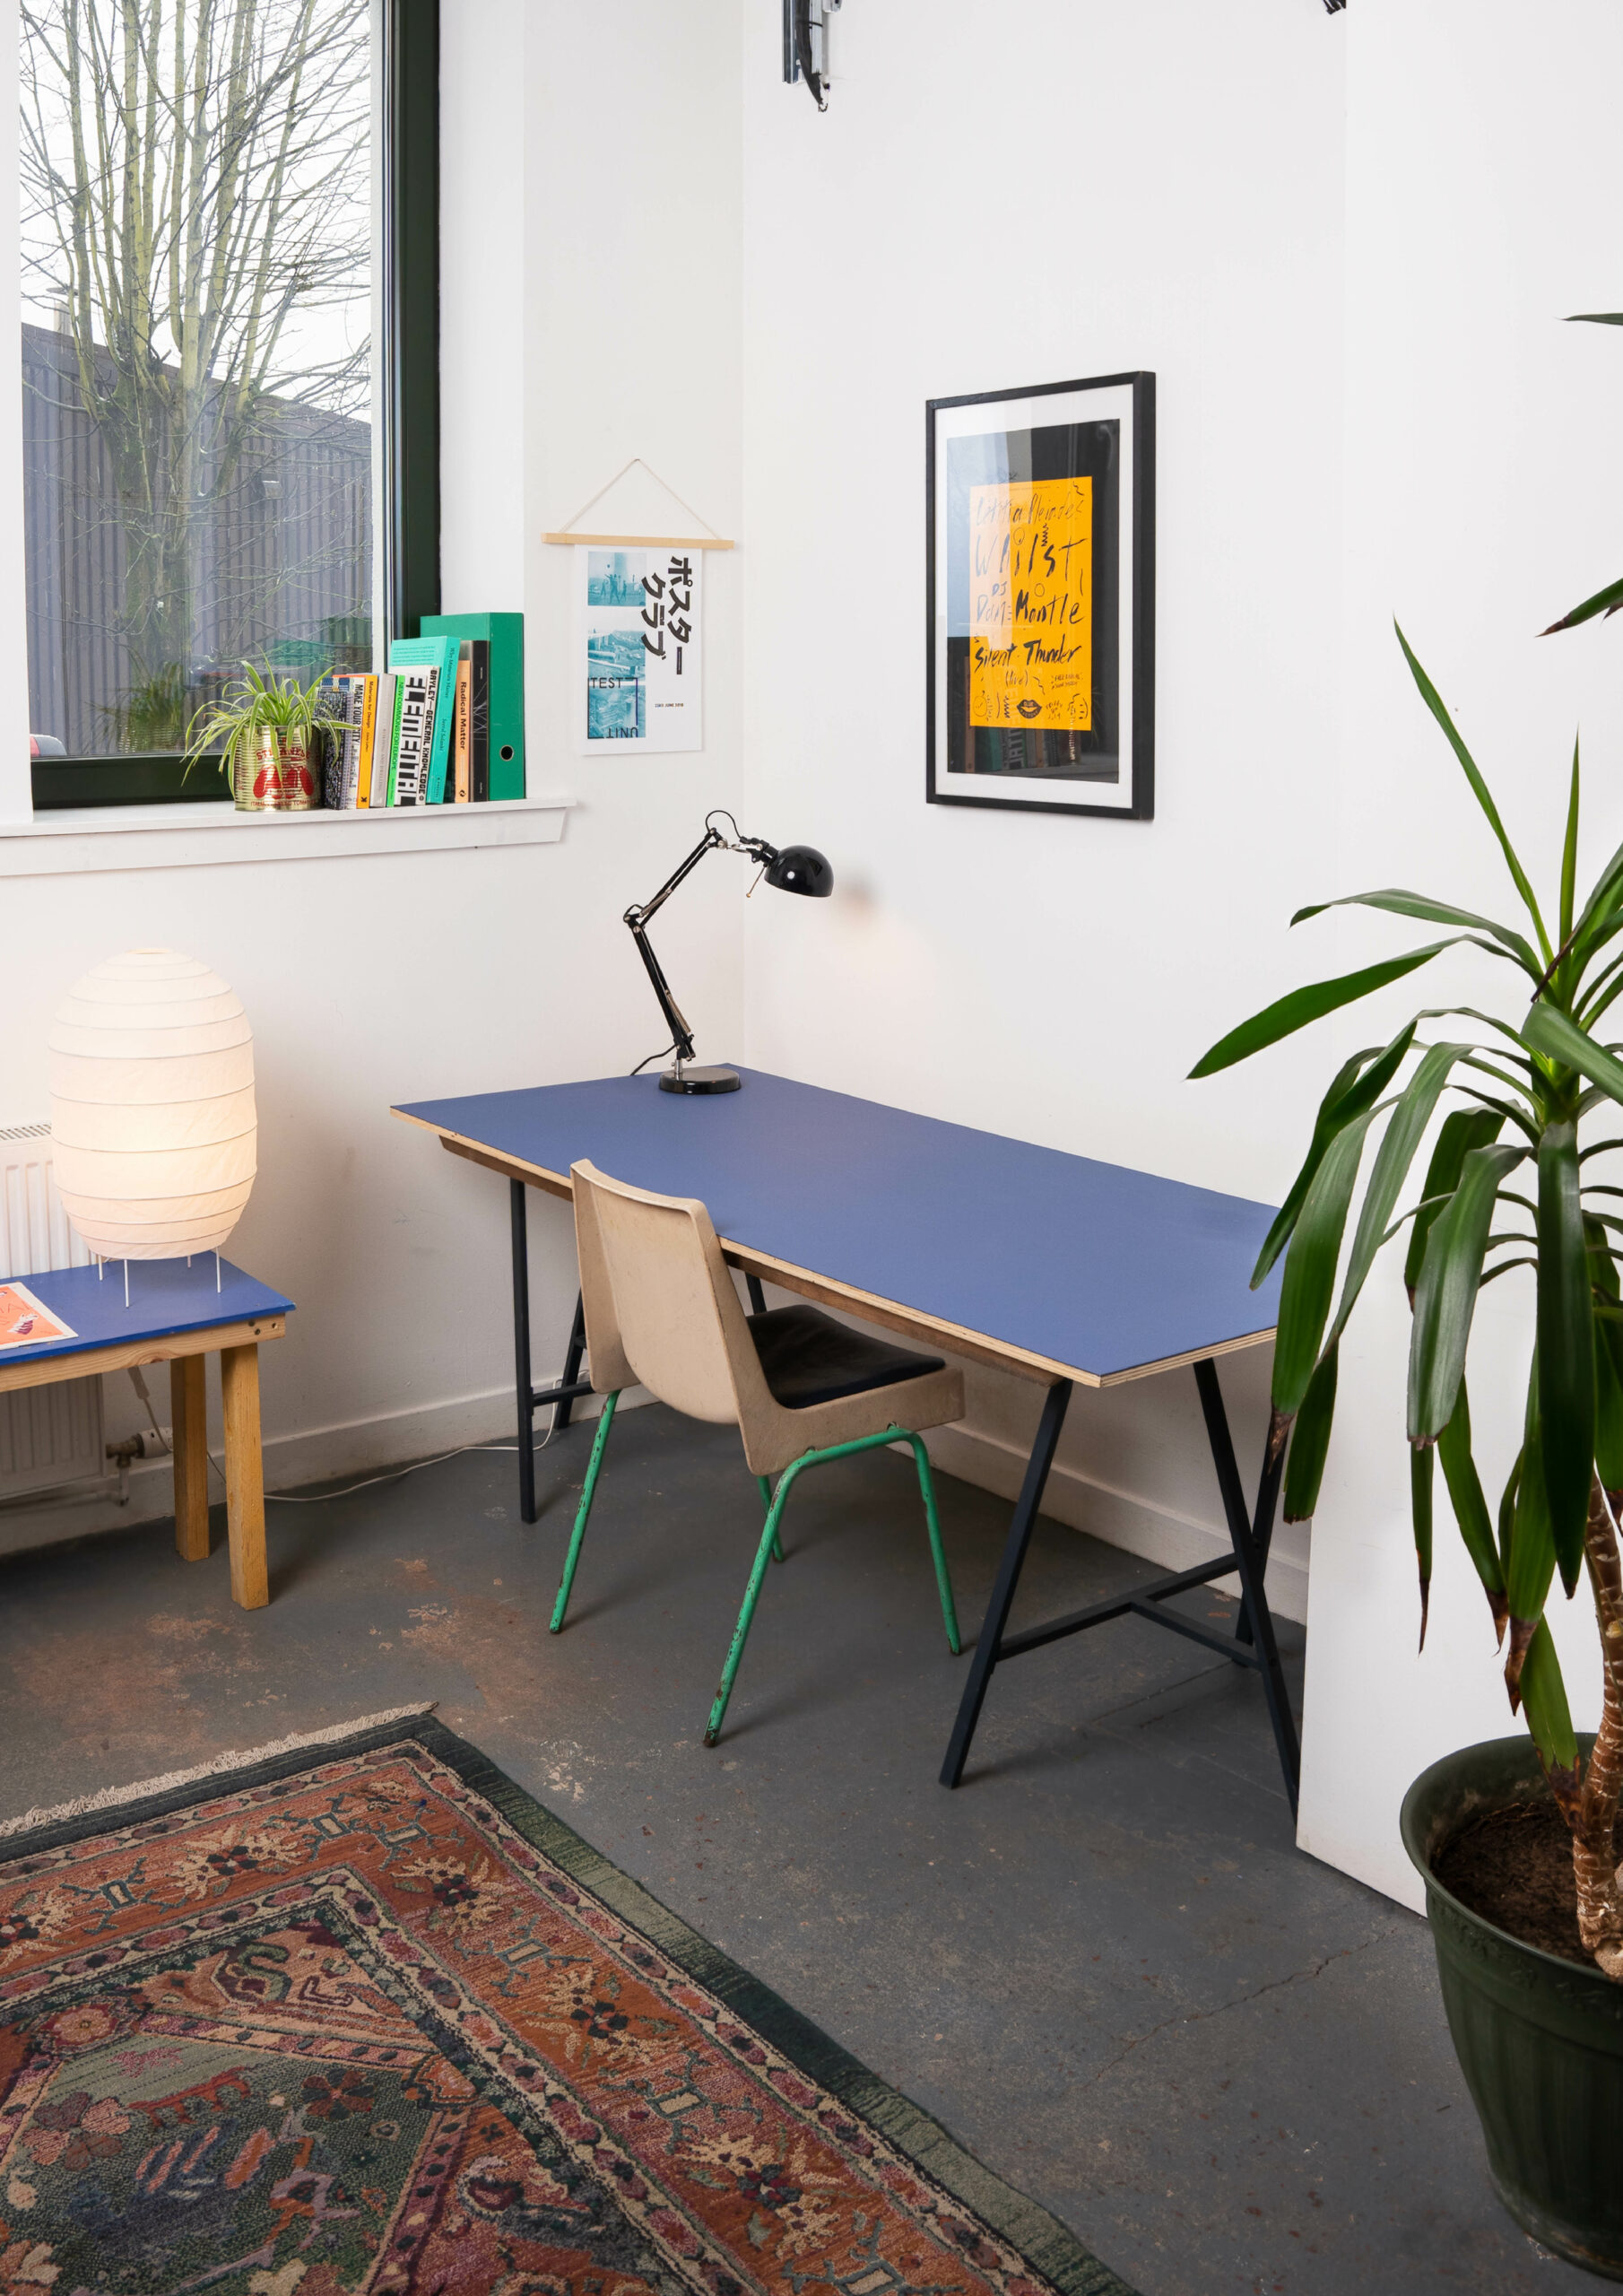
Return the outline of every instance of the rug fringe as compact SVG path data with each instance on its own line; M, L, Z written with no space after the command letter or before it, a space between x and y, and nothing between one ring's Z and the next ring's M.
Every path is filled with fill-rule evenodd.
M315 1731L291 1734L247 1751L227 1750L209 1761L126 1786L104 1787L95 1793L49 1807L38 1807L0 1822L0 1839L176 1789L211 1776L243 1768L301 1748L328 1744L373 1728L432 1712L437 1701L427 1701L378 1712Z

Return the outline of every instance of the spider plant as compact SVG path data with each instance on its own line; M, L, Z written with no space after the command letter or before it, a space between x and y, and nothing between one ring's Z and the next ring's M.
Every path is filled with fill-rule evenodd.
M1608 1976L1623 1982L1623 1908L1612 1839L1623 1777L1623 1585L1617 1530L1623 1490L1622 1188L1592 1178L1595 1159L1623 1146L1619 1137L1579 1140L1589 1121L1623 1102L1623 1047L1602 1042L1604 1016L1623 990L1623 955L1606 953L1623 929L1623 847L1612 855L1584 900L1576 897L1581 768L1575 744L1553 933L1477 764L1400 629L1407 663L1498 844L1527 922L1506 925L1423 893L1385 888L1301 909L1292 925L1348 903L1453 928L1445 937L1289 994L1222 1038L1191 1073L1210 1076L1395 981L1462 943L1520 975L1498 1013L1454 1006L1420 1011L1384 1045L1356 1052L1335 1074L1318 1109L1306 1160L1263 1245L1253 1285L1285 1254L1272 1384L1270 1459L1289 1442L1284 1500L1287 1520L1310 1518L1317 1500L1334 1413L1339 1342L1382 1246L1408 1229L1404 1277L1411 1307L1407 1424L1423 1646L1432 1559L1436 1465L1494 1620L1512 1712L1520 1709L1571 1837L1582 1941ZM1489 1505L1476 1463L1465 1372L1477 1297L1488 1283L1531 1269L1537 1303L1521 1445L1496 1508ZM1557 1573L1568 1597L1587 1572L1601 1637L1602 1715L1593 1752L1583 1761L1546 1609ZM1399 1212L1417 1157L1442 1109L1417 1198ZM1358 1197L1338 1297L1335 1279Z
M232 757L244 752L261 730L275 730L283 747L311 748L315 726L324 715L320 696L323 670L304 688L292 677L265 677L250 661L242 663L243 675L226 688L221 698L196 712L187 728L186 772L218 748L221 770L230 774Z

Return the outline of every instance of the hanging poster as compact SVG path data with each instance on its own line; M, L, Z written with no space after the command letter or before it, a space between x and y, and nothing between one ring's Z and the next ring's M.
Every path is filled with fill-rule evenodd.
M927 796L931 802L1149 817L1153 815L1154 376L1142 372L931 402L927 405L929 679L927 706Z
M704 552L681 546L614 547L579 545L574 550L577 643L573 665L579 749L588 754L691 752L703 747L701 605Z

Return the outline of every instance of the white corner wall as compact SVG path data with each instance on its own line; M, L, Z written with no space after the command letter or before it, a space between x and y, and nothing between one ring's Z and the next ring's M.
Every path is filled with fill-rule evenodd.
M752 12L744 70L746 784L751 825L824 847L837 869L833 901L751 917L747 978L750 1057L759 1065L954 1119L1277 1202L1298 1144L1279 1111L1320 1074L1323 1052L1286 1052L1268 1076L1184 1082L1202 1049L1279 987L1296 954L1282 939L1292 905L1333 880L1340 634L1343 25L1305 0L1005 0L993 17L975 0L852 1L835 22L835 84L825 117L777 76L772 11ZM924 804L924 404L927 398L1140 368L1158 373L1158 817L1152 824ZM1050 1492L1054 1512L1178 1567L1213 1552L1222 1524L1190 1375L1075 1399ZM939 1440L946 1464L1011 1491L1041 1404L1034 1387L972 1370L970 1427ZM1222 1368L1242 1457L1260 1449L1269 1370L1262 1350ZM1283 1531L1272 1585L1282 1610L1305 1614L1306 1534Z
M1336 890L1407 883L1504 919L1515 916L1515 890L1451 755L1418 700L1391 631L1395 613L1456 717L1550 913L1575 728L1589 761L1584 883L1623 839L1618 760L1623 728L1623 635L1615 622L1543 639L1535 633L1622 570L1622 332L1563 323L1569 312L1620 308L1611 91L1623 73L1623 18L1603 0L1533 13L1504 0L1358 0L1349 12L1345 708ZM1376 1280L1342 1369L1343 1424L1314 1535L1301 1842L1319 1855L1414 1905L1419 1894L1396 1835L1397 1809L1410 1779L1445 1752L1512 1730L1486 1607L1454 1531L1439 1524L1428 1648L1419 1656L1402 1428L1405 1318L1395 1268ZM1496 1500L1518 1442L1532 1326L1530 1281L1513 1275L1484 1296L1472 1351L1471 1412L1484 1480ZM1515 976L1465 952L1388 993L1378 1008L1393 1025L1419 1002L1520 1004ZM1551 1613L1579 1727L1597 1720L1599 1655L1586 1592L1568 1606L1557 1591ZM1346 930L1348 961L1406 943L1371 918Z

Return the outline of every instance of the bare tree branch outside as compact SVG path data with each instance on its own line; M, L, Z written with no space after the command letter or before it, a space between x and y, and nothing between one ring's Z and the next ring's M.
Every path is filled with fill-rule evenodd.
M81 755L175 748L198 700L247 657L271 667L370 665L370 42L369 0L24 0L22 7L24 359L31 703L34 728Z

